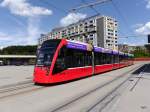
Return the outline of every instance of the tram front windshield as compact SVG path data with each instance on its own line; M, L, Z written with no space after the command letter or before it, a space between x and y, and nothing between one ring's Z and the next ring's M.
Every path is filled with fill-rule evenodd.
M37 61L36 66L50 66L51 65L54 54L60 41L56 40L47 40L49 41L45 41L42 45L39 51L38 52Z

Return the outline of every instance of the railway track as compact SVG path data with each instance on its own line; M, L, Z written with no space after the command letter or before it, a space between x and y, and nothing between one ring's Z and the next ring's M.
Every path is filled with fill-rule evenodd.
M111 105L113 104L113 100L117 97L119 97L121 93L120 90L122 91L123 88L124 90L124 86L129 85L127 81L128 80L131 78L131 79L134 78L136 78L131 76L129 77L115 88L115 89L108 94L107 93L106 98L104 98L101 100L97 102L87 111L85 112L108 112L109 109L110 111L110 106L107 105ZM140 77L134 82L134 83L131 89L128 90L132 91L133 90L143 75L143 71L144 73L146 69L147 70L150 65L150 64L146 64L140 68L140 72L137 74L136 75ZM142 71L141 69L142 67Z
M3 89L10 88L15 86L22 85L30 83L32 83L32 80L27 80L25 81L19 82L12 84L1 86L0 85L0 90Z
M78 95L67 101L55 106L56 107L54 107L48 110L50 111L47 112L60 112L64 111L65 112L69 112L70 110L68 111L69 108L72 108L74 104L78 104L75 102L80 102L81 99L82 101L82 99L87 97L96 92L109 85L122 78L141 67L142 65L138 66L137 68L137 66L131 70L128 71L122 74L109 82L106 83L102 85L98 86L97 87L93 89L88 91L89 92L82 93ZM120 82L118 86L116 86L113 90L108 93L103 97L98 100L99 101L94 104L88 107L84 110L82 111L85 112L91 112L95 107L96 106L102 102L115 91L125 83L130 77L129 75L125 80ZM116 96L115 95L109 100L113 100Z
M102 98L101 98L95 103L89 107L86 111L87 112L102 112L103 109L111 102L117 97L119 96L119 91L118 93L119 90L117 89L119 89L131 78L129 77L117 86L111 91Z
M29 92L43 88L44 88L44 87L33 85L35 84L31 81L33 80L28 80L26 81L20 82L13 84L6 85L4 86L0 86L0 99L12 96L21 94Z

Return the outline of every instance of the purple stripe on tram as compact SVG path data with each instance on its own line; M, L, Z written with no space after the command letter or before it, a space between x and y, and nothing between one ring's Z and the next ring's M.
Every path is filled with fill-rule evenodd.
M99 47L94 47L94 51L97 52L106 53L113 54L118 55L116 54L128 56L127 52L125 55L123 52L114 51L107 49L106 49ZM83 50L87 50L87 45L86 44L82 44L73 42L68 42L67 44L67 48L78 49Z
M102 48L98 47L94 47L94 51L97 52L102 52L104 50Z
M124 55L124 53L123 52L119 52L119 55Z
M68 48L78 49L83 50L87 50L87 46L83 44L76 43L70 42L68 42L67 47Z
M113 54L112 50L106 49L99 47L94 47L94 51L97 52L106 53Z
M112 54L112 50L106 49L105 48L104 53L107 53Z
M113 51L114 56L115 55L118 55L120 53L117 51Z

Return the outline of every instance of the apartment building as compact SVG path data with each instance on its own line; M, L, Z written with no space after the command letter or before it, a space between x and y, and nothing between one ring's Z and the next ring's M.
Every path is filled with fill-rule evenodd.
M113 18L105 16L101 16L97 15L85 19L78 22L65 27L56 28L52 30L52 31L47 34L42 34L40 39L39 40L39 44L40 44L44 43L42 42L49 39L58 39L65 38L71 40L79 41L87 43L90 43L96 46L102 47L115 50L118 50L118 22Z

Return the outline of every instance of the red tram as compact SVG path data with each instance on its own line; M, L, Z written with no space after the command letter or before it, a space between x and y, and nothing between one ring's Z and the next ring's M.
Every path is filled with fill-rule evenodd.
M63 82L67 81L81 78L94 75L94 74L98 74L104 72L128 66L133 64L133 56L132 54L128 54L121 52L111 50L93 46L84 43L72 41L64 39L54 39L52 40L48 40L43 43L38 51L37 60L34 70L34 79L33 79L35 83L44 84L50 84L59 82Z

